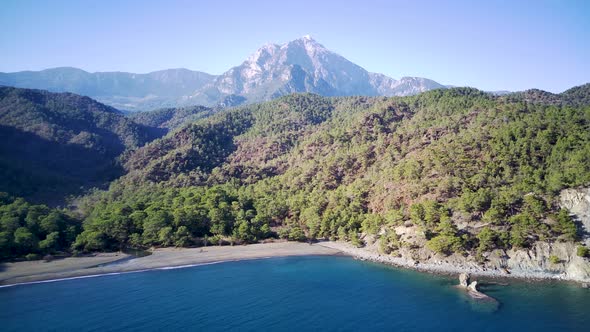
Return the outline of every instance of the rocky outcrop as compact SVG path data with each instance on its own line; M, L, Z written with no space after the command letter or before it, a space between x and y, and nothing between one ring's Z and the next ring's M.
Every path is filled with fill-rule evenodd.
M470 284L470 275L466 273L461 273L459 276L459 288L466 290L468 295L472 298L478 300L493 301L497 301L489 296L481 292L477 288L478 281L472 281Z
M424 248L413 249L405 248L399 249L396 255L389 255L381 254L375 245L368 245L363 248L356 248L348 243L327 241L319 243L320 245L336 249L355 257L382 263L419 270L446 274L467 273L473 275L493 277L511 277L529 279L550 279L567 280L590 283L590 261L576 255L576 244L570 243L538 243L528 250L495 250L487 254L485 263L477 262L475 257L456 254L449 256L433 255L427 256L421 252L427 252ZM561 260L556 264L551 264L548 259L552 255L556 256Z
M553 243L537 242L529 250L518 250L512 249L506 252L507 259L501 258L495 259L491 254L490 262L506 268L511 271L521 271L521 273L531 273L536 272L550 274L563 279L583 281L590 281L590 263L584 258L578 257L576 251L577 245L573 243ZM552 263L549 256L556 256L560 261L556 263Z
M469 274L465 273L461 273L459 276L459 282L460 286L467 288L469 284Z
M478 282L476 281L474 281L470 283L467 287L467 288L470 292L479 293L479 290L477 288L477 284Z
M568 209L573 217L581 226L583 233L583 242L588 246L590 246L590 188L572 188L570 189L566 189L561 192L559 198L561 207Z

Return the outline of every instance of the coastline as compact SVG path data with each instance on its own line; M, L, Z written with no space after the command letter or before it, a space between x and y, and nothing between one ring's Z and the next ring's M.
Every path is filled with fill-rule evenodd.
M563 281L587 284L589 280L573 278L563 273L556 273L545 271L517 269L512 269L508 272L505 270L486 268L472 263L465 263L459 266L441 261L430 261L422 262L404 257L398 257L382 254L377 251L366 248L357 248L348 243L332 241L319 242L318 244L328 248L332 248L357 259L371 261L377 263L429 273L457 276L462 273L467 273L474 276L492 279L515 279L531 281Z
M336 255L342 253L338 250L315 244L309 244L297 242L273 242L236 246L214 246L195 248L162 248L153 250L152 254L144 257L135 257L121 253L103 253L90 257L72 257L49 262L39 261L32 261L0 264L0 287L4 287L32 283L46 282L126 273L179 268L234 261L278 257L318 255Z
M0 263L0 288L18 285L111 275L149 271L181 268L234 261L280 257L320 255L345 255L358 259L422 272L456 276L462 273L468 273L473 276L494 279L516 279L534 281L546 281L555 280L582 283L588 282L549 272L512 269L509 274L504 270L486 268L473 264L456 265L439 261L418 262L407 258L381 254L373 248L357 248L348 243L332 241L323 241L312 244L297 242L276 242L234 246L214 246L194 248L160 248L153 250L150 256L136 257L123 253L101 253L91 256L58 259L50 262L38 261L31 261L11 263Z

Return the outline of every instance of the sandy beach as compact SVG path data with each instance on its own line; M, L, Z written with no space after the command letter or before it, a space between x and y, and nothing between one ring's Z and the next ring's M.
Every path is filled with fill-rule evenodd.
M466 263L459 266L449 263L430 261L420 263L410 259L381 254L373 248L357 248L348 243L329 241L324 241L313 244L294 242L277 242L235 246L215 246L196 248L161 248L153 250L151 256L135 257L122 253L100 253L85 257L70 257L49 262L39 261L30 261L10 263L0 263L0 287L11 285L44 281L142 271L157 269L177 268L210 263L276 257L318 255L347 255L359 259L432 273L455 275L466 272L476 276L492 278L511 278L541 280L554 279L587 282L587 280L573 278L563 274L514 268L509 275L501 270L483 268L475 264Z
M89 257L73 257L46 262L42 261L31 261L0 264L0 285L10 285L42 281L109 274L186 266L218 262L288 256L323 255L332 255L340 253L339 250L315 244L310 244L295 242L275 242L273 243L256 244L241 246L216 246L197 248L169 248L155 249L151 255L134 258L124 253L102 253Z

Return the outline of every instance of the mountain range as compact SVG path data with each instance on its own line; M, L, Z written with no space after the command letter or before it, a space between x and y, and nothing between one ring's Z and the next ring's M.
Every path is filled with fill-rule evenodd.
M24 71L12 73L0 73L0 85L49 90L53 92L70 92L88 96L121 110L134 111L144 111L158 108L196 105L213 106L234 106L265 101L296 92L309 92L327 96L407 96L434 89L446 87L427 78L406 77L396 80L382 74L372 73L331 51L309 36L305 36L282 45L268 44L257 50L240 65L232 68L219 76L186 69L170 69L143 74L120 72L102 72L90 73L80 69L68 67L56 68L39 71Z

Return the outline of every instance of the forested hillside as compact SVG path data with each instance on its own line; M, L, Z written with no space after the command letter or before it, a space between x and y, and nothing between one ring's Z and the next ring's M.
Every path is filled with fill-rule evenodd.
M546 100L534 91L497 97L469 88L430 91L416 96L399 98L361 97L327 98L308 94L287 96L270 102L225 111L194 123L134 151L125 161L128 174L113 183L109 191L86 197L82 205L86 218L83 232L74 244L76 251L174 245L181 246L211 242L249 243L272 235L297 240L320 238L343 239L360 246L368 233L377 236L385 253L424 242L431 250L442 253L462 252L482 254L494 248L526 247L537 241L576 241L579 235L577 227L566 212L558 209L554 196L563 188L590 185L590 109L586 98L589 88L587 84ZM394 231L397 226L412 229L416 237L402 236Z
M130 114L129 118L135 122L150 127L162 129L162 132L165 133L169 131L180 127L185 124L204 118L216 112L216 109L200 106L190 106L192 107L169 108L158 109L152 111L138 112Z
M590 104L590 82L588 84L577 86L567 90L560 94L555 94L537 89L532 89L520 92L510 93L502 96L500 99L515 102L521 102L540 103L549 105L568 106L586 106Z
M134 123L114 108L98 103L90 98L68 93L51 93L47 91L0 87L0 170L0 190L14 195L51 203L61 203L66 195L81 193L81 187L88 188L110 182L122 174L122 169L116 159L125 151L142 146L160 135L155 129Z

